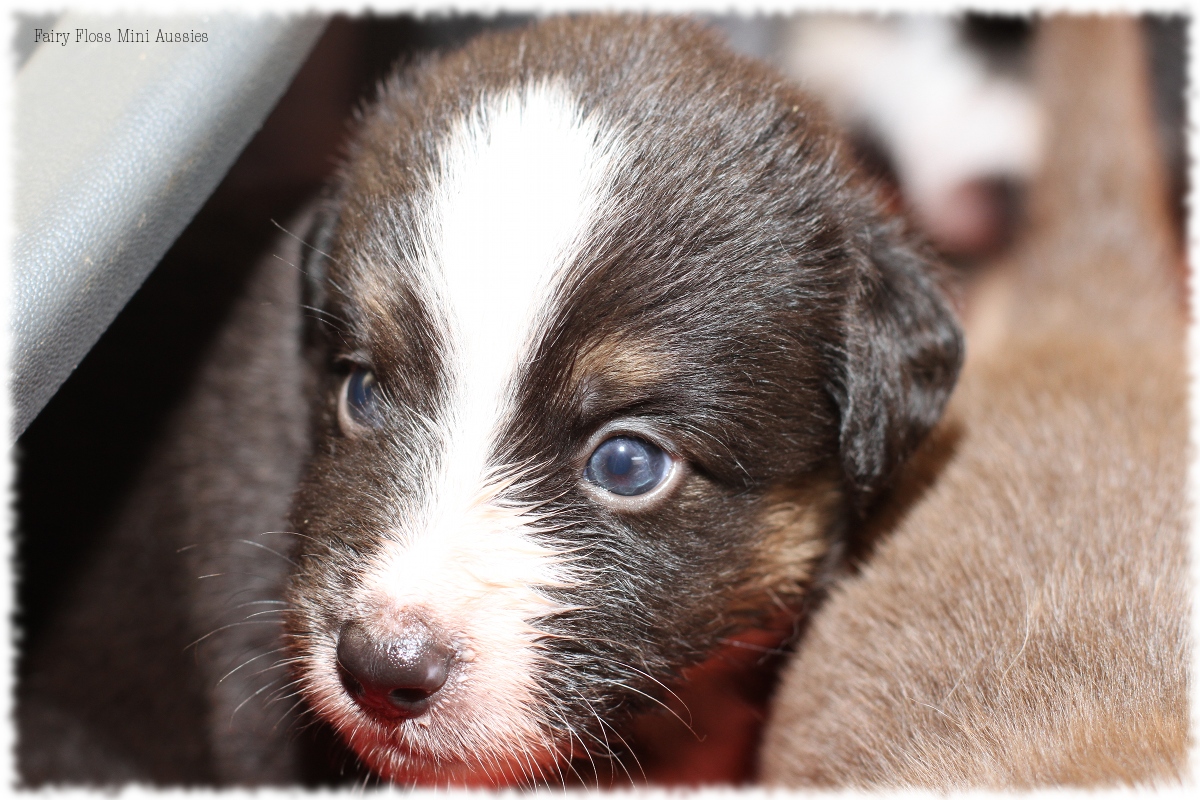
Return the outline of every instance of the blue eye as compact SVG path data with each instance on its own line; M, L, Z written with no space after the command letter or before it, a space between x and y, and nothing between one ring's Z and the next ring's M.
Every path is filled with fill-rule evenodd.
M592 454L584 471L584 476L587 480L616 495L629 496L645 494L660 484L670 474L672 463L671 457L658 447L644 440L627 436L616 436L601 443Z
M343 391L342 402L344 416L348 417L351 422L359 426L372 427L378 423L376 379L372 370L358 366L354 366L346 380Z

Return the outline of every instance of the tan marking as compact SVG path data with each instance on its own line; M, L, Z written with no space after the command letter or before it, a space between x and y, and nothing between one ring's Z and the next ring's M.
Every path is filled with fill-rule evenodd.
M637 388L647 386L665 379L668 373L664 366L664 359L661 353L643 343L635 343L619 337L609 337L590 347L584 348L575 362L570 379L570 385L575 387L584 386L593 381L611 382L627 388Z
M813 574L817 562L827 551L826 533L830 521L837 512L839 495L831 482L823 479L801 488L790 487L774 489L767 497L767 508L760 518L755 559L747 584L749 604L759 609L770 609L772 602L762 603L763 596L785 599L799 597Z

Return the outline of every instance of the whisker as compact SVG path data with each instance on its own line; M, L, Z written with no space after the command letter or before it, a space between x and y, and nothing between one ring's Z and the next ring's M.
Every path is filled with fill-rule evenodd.
M242 702L238 704L230 715L230 722L232 723L233 719L237 712L249 702L260 695L265 691L278 683L278 680L274 680L269 682L246 698Z
M779 648L767 647L733 639L725 638L720 638L716 641L721 644L770 655L788 655L789 651Z
M254 573L235 571L210 573L197 576L197 580L201 580L218 577L231 577L236 576L253 578L264 581L271 582L277 581L279 578L265 576Z
M247 606L264 604L281 605L288 605L286 601L269 599L265 599L263 600L247 601L230 607L233 608L242 608Z
M229 671L214 684L218 686L222 683L236 672L257 660L286 650L283 646L276 649L262 653L243 662Z
M274 555L282 559L294 567L298 566L293 560L275 550L260 543L245 539L236 539L232 542L244 544L249 546L258 548Z
M329 254L319 249L287 229L276 220L271 219L271 223L282 232L304 246L328 259L332 263L340 266L340 262Z
M194 647L214 635L225 630L244 625L270 625L279 626L279 621L263 620L243 620L238 622L226 624L202 636L196 640L185 646L184 650Z
M297 531L283 530L276 531L268 531L257 534L258 536L277 535L289 535L304 538L314 542L319 541L314 537Z

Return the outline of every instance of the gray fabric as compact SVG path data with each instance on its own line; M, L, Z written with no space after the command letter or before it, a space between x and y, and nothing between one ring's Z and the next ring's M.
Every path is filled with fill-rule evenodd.
M312 16L95 17L69 13L55 21L54 30L72 32L67 45L40 44L18 73L16 99L16 230L14 260L12 389L14 401L13 437L19 436L90 349L207 198L279 98L323 28L326 20ZM159 30L207 33L207 42L154 43ZM149 45L117 42L118 25L151 34ZM75 39L75 29L109 33L113 41L89 44Z

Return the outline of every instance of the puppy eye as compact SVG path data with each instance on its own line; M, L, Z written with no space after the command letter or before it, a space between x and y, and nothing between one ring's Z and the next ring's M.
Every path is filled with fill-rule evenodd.
M360 429L377 426L379 420L377 384L373 371L367 368L355 365L351 370L344 383L339 403L339 422L345 434L352 435Z
M590 457L584 472L585 479L613 494L624 496L632 496L645 494L661 484L670 473L673 463L672 457L655 445L642 439L626 436L617 436L606 440L597 447Z

